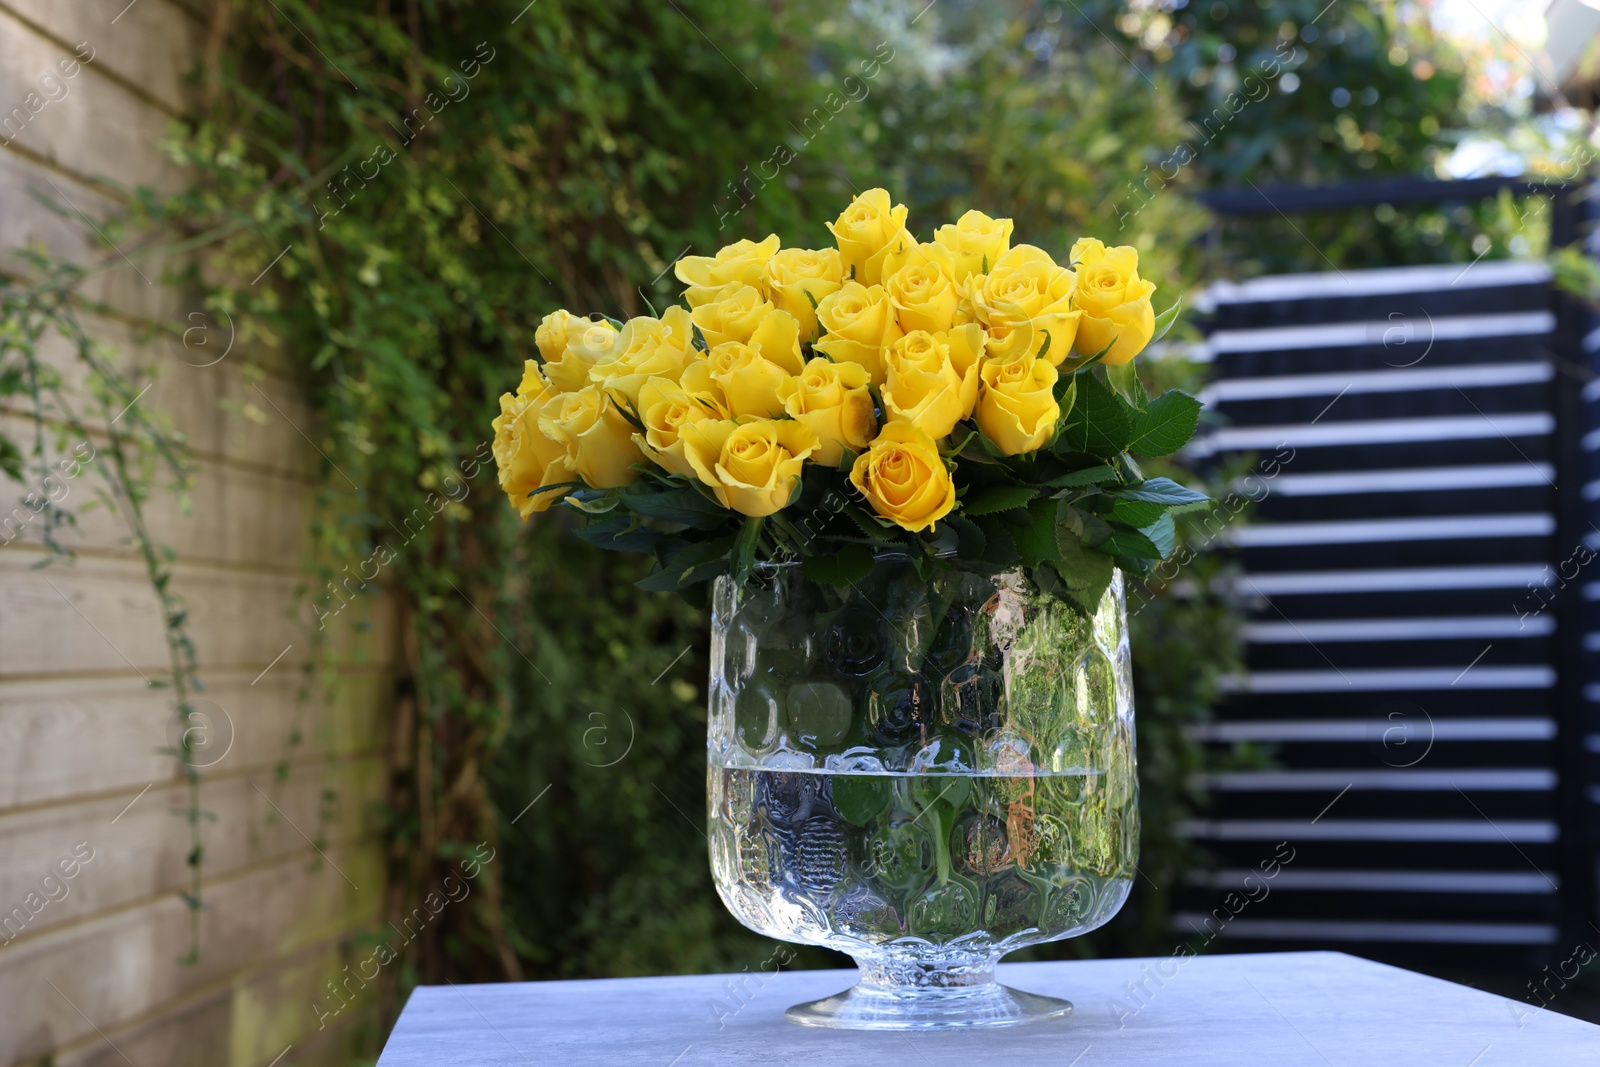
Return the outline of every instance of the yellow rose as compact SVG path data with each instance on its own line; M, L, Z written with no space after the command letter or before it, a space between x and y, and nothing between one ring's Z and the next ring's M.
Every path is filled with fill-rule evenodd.
M793 375L801 372L803 364L800 342L800 323L789 313L777 309L763 317L749 340L749 346L767 360L784 369L787 374Z
M849 479L867 499L877 514L912 532L930 528L952 510L956 501L956 490L945 463L934 442L927 434L906 422L887 423L866 451L857 458Z
M701 405L714 412L718 418L729 418L731 414L725 394L713 375L713 366L707 356L695 355L687 362L679 380L680 387Z
M883 279L882 265L885 257L915 242L906 231L907 208L903 205L893 205L886 189L874 188L861 194L828 227L834 235L845 266L845 275L864 285L878 285Z
M882 396L887 421L910 423L936 440L949 434L960 420L971 415L977 398L979 356L984 348L983 328L971 323L948 333L911 332L891 346L886 353L887 380Z
M813 347L834 360L858 363L868 370L874 384L882 384L886 379L881 355L884 348L902 336L891 301L880 285L865 286L857 282L847 282L835 293L824 299L818 306L818 320L827 333Z
M578 317L563 309L552 312L543 317L535 333L535 342L545 362L552 363L560 360L566 349L569 335L574 323L581 328L591 324L589 320Z
M895 308L899 325L905 332L920 330L936 333L948 330L954 325L961 294L954 280L952 260L947 251L936 245L919 245L903 256L894 258L894 269L883 286Z
M1092 355L1110 347L1102 361L1107 365L1113 366L1128 363L1148 344L1154 333L1154 315L1151 300L1156 285L1138 277L1138 252L1130 246L1107 248L1097 240L1081 239L1073 246L1072 257L1078 264L1078 280L1074 303L1083 316L1078 328L1078 349L1085 355Z
M675 263L675 276L687 286L684 297L692 308L714 298L717 290L734 283L758 287L763 284L767 263L779 249L779 237L771 235L761 242L741 240L722 248L713 257L685 256Z
M590 385L576 391L551 398L540 414L538 424L544 434L565 446L569 465L587 485L600 490L628 485L636 479L638 472L631 468L643 457L632 439L633 429L616 406L597 386Z
M1061 267L1042 249L1028 245L1020 245L1003 254L973 293L978 316L988 326L990 356L1003 360L1044 355L1052 365L1059 365L1067 356L1078 333L1080 313L1071 306L1076 283L1074 272Z
M941 226L935 231L934 242L950 251L954 259L953 279L963 281L970 276L986 274L1009 251L1013 225L1010 218L994 219L979 211L969 210L954 224Z
M868 388L870 377L865 368L853 362L834 363L819 357L807 363L802 374L779 383L778 394L788 415L814 432L819 442L813 461L833 467L840 463L845 447L858 451L869 443L877 427L873 401Z
M684 427L695 422L724 418L725 414L679 386L663 379L650 379L640 388L639 409L646 432L642 435L635 433L633 439L647 456L669 472L691 478L698 477L684 453L684 443L681 436Z
M590 368L610 357L616 346L618 331L607 321L597 321L569 316L565 326L564 346L554 359L548 358L544 370L552 386L560 392L572 392L588 384Z
M799 324L803 338L808 341L816 340L819 329L814 305L840 288L844 280L843 261L837 249L810 250L795 248L778 251L767 263L765 286L769 298L776 307L794 317Z
M726 342L713 348L708 358L711 379L720 387L730 414L737 419L749 417L773 417L782 413L783 405L778 396L778 387L791 376L785 369L766 359L751 346L737 342Z
M1048 361L1024 355L1016 355L1006 360L988 359L980 367L981 384L975 414L981 430L1003 453L1014 455L1036 451L1052 438L1061 412L1052 392L1059 376L1056 368Z
M693 350L689 311L674 305L659 320L646 316L630 319L619 332L612 353L589 369L589 380L613 396L619 393L638 406L640 389L645 382L656 376L676 381Z
M708 346L712 348L727 341L748 342L763 319L773 310L773 306L764 300L756 287L741 283L731 283L718 290L707 300L692 310L691 317L694 324L698 326Z
M546 383L535 360L525 362L525 373L517 394L505 393L500 398L500 413L492 422L495 437L492 447L497 466L499 485L522 518L546 510L568 490L537 491L542 487L574 479L565 447L544 434L537 423L544 404L557 395Z
M680 438L685 444L684 453L699 479L711 489L723 506L751 517L771 515L786 506L799 486L803 462L813 454L818 444L815 433L797 421L757 419L741 423L724 420L694 422L681 427Z

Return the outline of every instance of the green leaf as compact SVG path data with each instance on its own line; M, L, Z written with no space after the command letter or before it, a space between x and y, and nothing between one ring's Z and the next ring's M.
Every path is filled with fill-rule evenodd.
M888 544L900 542L898 536L892 532L886 522L859 507L846 505L842 510L868 537L876 542Z
M985 562L999 566L1009 566L1017 562L1018 554L1013 536L1013 529L1006 524L1004 519L998 516L988 516L976 524L984 536L984 547L981 558Z
M833 806L842 818L856 826L865 826L888 809L893 793L893 781L885 776L877 775L831 775Z
M1114 467L1107 465L1100 465L1079 470L1052 480L1045 484L1052 488L1076 488L1116 481L1119 475Z
M659 491L629 491L622 494L622 502L632 511L651 518L706 530L719 528L730 519L730 512L692 487Z
M1184 487L1168 478L1156 477L1134 485L1124 486L1110 491L1115 495L1124 500L1145 501L1170 506L1206 502L1209 498L1199 493Z
M1148 406L1135 419L1133 439L1129 443L1128 450L1146 456L1164 456L1175 452L1188 442L1194 433L1202 405L1199 400L1179 390L1168 390L1149 402Z
M742 584L748 576L754 564L755 553L759 543L761 529L765 521L765 517L747 517L735 539L732 557L732 572L736 581Z
M0 437L0 469L9 477L19 482L24 480L23 468L24 464L23 454L13 441L5 437Z
M1115 343L1114 339L1098 352L1088 356L1074 356L1064 361L1057 369L1063 373L1075 373L1086 370L1098 363L1107 355Z
M1018 552L1026 565L1033 566L1059 558L1056 535L1057 527L1057 503L1052 499L1043 499L1033 503L1027 510L1028 522L1012 531L1012 536Z
M1110 458L1123 451L1133 437L1135 412L1126 402L1091 374L1076 375L1079 380L1077 401L1062 430L1058 445L1073 451Z
M1109 556L1087 546L1065 526L1057 530L1057 543L1059 558L1053 565L1071 594L1085 610L1093 612L1113 577L1115 564Z
M1101 552L1117 556L1124 556L1136 559L1161 559L1164 554L1154 543L1141 532L1120 526L1113 527L1110 536L1097 547Z
M1175 546L1176 536L1175 523L1171 512L1165 512L1153 523L1142 527L1141 531L1155 546L1161 553L1163 559L1170 556Z
M1039 490L1033 487L1020 485L995 485L980 490L962 502L961 510L968 516L980 516L1023 507L1038 495Z
M1054 397L1058 405L1059 411L1057 422L1058 429L1064 426L1069 416L1076 405L1077 393L1077 376L1073 374L1060 375L1053 389Z
M1116 393L1137 410L1142 410L1148 402L1148 397L1139 378L1132 360L1120 365L1106 367L1107 379Z
M1150 342L1160 341L1167 334L1176 322L1182 308L1182 298L1180 294L1172 305L1154 318L1155 329Z
M810 581L846 588L866 578L871 571L873 562L873 551L865 545L848 544L832 555L805 556L802 566L805 575Z
M956 533L958 540L957 554L964 560L975 560L983 558L987 544L987 539L981 527L976 523L959 515L952 514L940 521Z
M648 591L673 591L711 578L727 570L726 558L733 546L733 538L728 536L690 544L662 564L660 568L636 583L639 588Z
M579 537L603 549L632 552L653 552L662 534L643 526L634 518L628 515L612 515L604 519L578 528L576 532Z
M1167 513L1163 505L1150 502L1114 499L1111 514L1112 518L1137 529L1141 529L1156 522Z

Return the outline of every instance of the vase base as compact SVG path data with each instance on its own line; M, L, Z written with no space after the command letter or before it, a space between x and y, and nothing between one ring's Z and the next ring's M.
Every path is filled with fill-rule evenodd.
M1070 1001L1015 990L993 982L980 986L943 989L920 988L905 993L858 985L830 997L791 1006L785 1014L790 1022L808 1026L862 1030L919 1030L1004 1027L1069 1016L1074 1009Z

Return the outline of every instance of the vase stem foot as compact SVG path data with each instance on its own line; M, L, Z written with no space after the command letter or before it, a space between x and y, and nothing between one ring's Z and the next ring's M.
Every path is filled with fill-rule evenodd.
M911 1030L1006 1027L1047 1019L1059 1019L1071 1014L1074 1005L1063 999L1032 994L993 983L947 988L890 989L859 984L833 996L792 1006L786 1011L787 1020L801 1025L860 1030Z

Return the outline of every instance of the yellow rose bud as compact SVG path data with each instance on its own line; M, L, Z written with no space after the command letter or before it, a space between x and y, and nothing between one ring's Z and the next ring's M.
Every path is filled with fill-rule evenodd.
M919 246L903 257L884 285L896 310L898 324L907 333L918 330L936 333L949 330L955 321L960 298L959 290L952 278L949 254L937 246Z
M547 402L558 395L545 382L535 361L529 359L517 396L507 393L500 396L500 413L493 421L494 439L492 447L497 466L499 485L523 519L546 510L568 490L537 492L541 487L572 480L575 475L568 464L565 446L544 435L538 424L540 412Z
M975 324L959 328L959 355L952 359L950 334L916 331L908 334L889 348L886 353L887 379L882 394L887 421L912 424L936 440L949 434L959 421L971 415L976 402L978 387L978 361L973 351L982 352L983 330ZM956 359L961 359L962 369L957 368Z
M877 428L873 402L868 386L870 378L864 366L849 362L834 363L819 357L807 363L802 374L779 383L778 394L788 415L814 432L819 442L812 461L833 467L840 463L845 449L860 450L868 444Z
M861 194L828 227L834 235L845 266L845 276L864 285L878 285L883 279L883 261L885 257L915 243L905 229L907 209L904 205L893 205L886 189L874 188Z
M740 423L708 420L686 424L679 431L685 446L684 453L699 479L711 489L723 506L751 517L771 515L786 506L798 488L804 461L812 455L818 444L815 433L797 421L757 419Z
M638 472L631 468L643 458L632 439L633 429L614 404L597 386L589 385L579 390L552 398L545 406L539 417L539 426L545 435L565 446L569 465L587 485L600 490L628 485L637 478Z
M975 310L990 332L989 354L1003 360L1044 354L1052 365L1059 365L1068 355L1078 332L1080 315L1071 304L1077 280L1073 272L1061 267L1044 251L1031 245L1019 245L1002 255L974 292Z
M983 361L979 371L981 382L975 414L977 422L987 438L1006 454L1015 455L1036 451L1053 437L1061 413L1053 392L1059 373L1048 361L1025 356L1017 356L1006 360L990 359Z
M1079 351L1085 355L1092 355L1110 347L1103 359L1106 365L1114 366L1128 363L1148 344L1154 333L1154 315L1151 298L1156 286L1138 276L1138 252L1130 246L1107 248L1092 238L1076 242L1071 252L1079 267L1074 305L1082 314L1077 340Z
M799 324L801 335L808 342L816 339L819 329L814 305L838 290L844 281L843 261L837 249L810 250L794 248L782 250L773 255L767 265L765 287L769 298L776 307L794 317Z
M692 310L691 317L694 325L698 326L708 346L712 348L727 341L748 342L763 319L773 311L773 306L764 300L755 287L741 283L732 283L716 291L712 297Z
M678 260L674 267L676 277L686 285L685 298L692 308L715 298L716 291L730 284L739 284L760 287L763 283L768 262L779 249L779 237L770 235L761 242L741 240L722 248L713 257L687 256Z
M803 364L800 342L800 325L793 315L776 309L762 319L749 340L749 346L770 362L784 369L787 374L793 375L801 372Z
M650 379L641 388L639 398L641 419L646 429L643 435L635 433L633 439L647 456L669 472L691 478L698 477L685 455L681 434L685 426L697 422L724 418L725 414L682 388L663 379Z
M618 332L609 322L570 317L566 324L565 344L560 354L553 360L547 359L544 371L552 386L561 392L571 392L581 388L588 383L590 370L595 365L609 358L615 349Z
M726 342L713 348L708 358L711 378L720 387L730 413L736 419L751 417L773 417L782 413L783 405L778 396L779 385L791 376L785 369L767 360L750 346L736 342Z
M589 380L611 395L625 395L637 408L640 389L646 381L654 377L662 377L676 382L693 349L689 311L673 305L659 320L646 316L630 319L619 332L614 348L608 356L589 369Z
M914 426L903 422L887 423L866 451L857 458L849 479L867 499L877 514L912 532L932 527L952 510L956 502L956 492L947 467L932 438Z
M864 286L857 282L846 282L840 290L821 301L818 310L819 322L826 332L813 347L834 360L858 363L867 369L874 383L880 385L886 380L881 351L903 334L897 322L892 303L880 285Z
M986 274L1009 251L1014 222L1008 218L994 219L979 211L969 210L954 224L941 226L935 231L934 242L950 251L954 259L953 279L963 281L970 276Z
M535 342L545 363L552 363L560 360L566 349L569 335L574 324L578 325L580 329L591 324L589 320L580 318L565 310L557 310L544 316L535 332Z
M708 357L696 355L687 362L679 380L681 388L704 407L715 412L717 418L729 418L731 414L727 400L721 386L713 376L713 367Z

